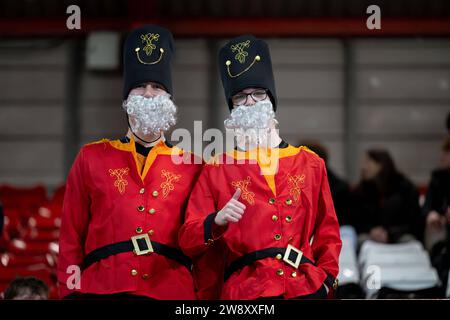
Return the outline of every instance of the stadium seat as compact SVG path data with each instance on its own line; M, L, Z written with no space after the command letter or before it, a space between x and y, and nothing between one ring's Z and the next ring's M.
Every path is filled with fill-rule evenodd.
M368 240L364 242L360 250L359 258L359 262L361 270L362 286L366 293L366 298L372 298L377 297L378 291L382 288L388 288L392 290L404 291L405 294L411 296L415 293L419 294L419 291L430 289L429 292L434 292L435 288L439 286L439 280L437 272L431 265L429 255L424 249L421 243L417 241L411 241L406 243L394 244L383 244Z

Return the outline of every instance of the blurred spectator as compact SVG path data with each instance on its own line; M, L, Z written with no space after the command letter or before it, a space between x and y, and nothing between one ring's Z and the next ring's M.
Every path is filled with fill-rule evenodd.
M450 134L450 111L447 115L446 122L446 127L449 134Z
M429 251L433 267L435 267L441 280L444 290L449 291L448 285L449 281L450 259L450 112L446 120L447 129L449 134L444 141L440 160L440 167L432 172L431 180L429 184L425 202L423 207L423 211L426 217L425 241L426 247Z
M426 218L425 241L426 248L430 250L436 243L445 239L447 231L447 226L450 220L450 137L447 137L444 142L442 148L442 152L440 160L440 167L432 172L431 180L429 184L423 209Z
M383 243L392 243L408 241L416 238L421 240L423 227L421 221L421 217L418 192L415 187L405 176L398 172L393 160L388 152L384 150L370 150L365 154L362 166L362 178L360 182L352 193L350 202L352 222L358 232L360 243L367 239Z
M324 160L326 165L329 183L333 201L335 209L340 225L346 225L350 224L348 202L349 204L350 189L348 183L336 175L332 169L328 165L328 152L327 148L318 142L312 141L304 141L299 144L305 146L306 146L317 154Z
M8 288L4 292L4 300L47 300L49 296L49 290L46 284L42 281L34 277L25 277L23 278L17 278L11 282Z

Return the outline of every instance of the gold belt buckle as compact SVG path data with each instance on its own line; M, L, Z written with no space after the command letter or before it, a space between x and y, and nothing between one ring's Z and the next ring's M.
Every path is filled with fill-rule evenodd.
M131 237L131 240L134 248L133 251L135 255L140 256L138 255L143 255L149 253L154 252L153 249L149 236L147 233L144 234ZM147 249L141 250L137 241L141 239L144 239L147 246Z
M286 250L283 259L286 263L297 269L300 263L303 254L304 253L295 247L289 244L286 248ZM290 260L289 257L292 251L296 252L298 254L294 262L294 260Z

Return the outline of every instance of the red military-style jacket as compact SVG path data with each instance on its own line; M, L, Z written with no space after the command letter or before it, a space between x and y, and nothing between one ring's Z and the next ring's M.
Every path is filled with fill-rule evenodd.
M80 151L72 167L67 179L60 236L60 248L58 268L58 279L61 297L74 292L97 294L110 294L124 292L159 299L196 299L194 282L190 268L172 257L174 254L185 258L178 246L178 231L183 222L184 213L189 195L202 168L202 163L195 165L194 155L160 141L149 152L142 172L139 172L134 141L104 140L86 145ZM86 266L87 257L93 258L92 253L97 249L119 242L124 242L121 252L99 259L95 258ZM67 278L74 273L66 271L71 264L82 267L80 289L69 289L66 285ZM166 255L155 251L139 255L149 249L147 239L151 242L153 249L164 247ZM180 165L181 159L187 160Z
M314 153L305 147L297 148L289 145L284 148L270 149L266 157L278 160L278 170L269 174L267 159L262 161L257 151L249 152L234 151L220 155L205 166L191 194L187 209L185 222L180 231L179 242L182 249L188 256L195 256L203 253L216 257L209 262L210 270L204 275L219 284L219 298L226 299L255 299L261 297L282 296L288 298L304 296L316 297L319 291L330 297L337 283L339 255L342 243L340 239L339 226L332 200L324 161ZM239 200L247 206L240 222L229 223L224 227L217 226L214 222L215 215L230 199L238 187L242 192ZM215 255L211 255L210 250L216 250ZM209 279L201 279L206 284Z

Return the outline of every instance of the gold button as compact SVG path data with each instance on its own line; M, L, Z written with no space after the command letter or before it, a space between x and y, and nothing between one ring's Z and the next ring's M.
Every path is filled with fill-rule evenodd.
M155 197L157 197L159 194L159 192L155 190L155 191L152 192L152 196Z
M335 291L337 289L339 284L338 279L335 279L332 286Z
M277 254L276 257L277 260L281 260L282 259L282 255L281 254Z
M140 207L139 205L138 209L137 207L138 211L143 212L145 209L145 207L141 205Z
M150 214L154 214L156 210L154 208L150 208L152 209L149 209L148 213Z
M136 229L136 233L141 234L139 233L143 233L141 232L143 231L141 227L137 227Z
M297 273L296 272L292 272L291 275L294 279L297 275Z
M148 233L151 237L154 233L154 230L149 230Z
M286 205L291 205L292 204L292 200L290 199L288 199L285 201Z
M207 246L209 246L214 243L214 240L212 239L208 239L206 243L204 244Z
M143 281L144 280L148 279L149 275L147 274L143 274L142 277Z
M285 218L287 222L291 222L292 221L292 217L290 216L288 216Z
M281 235L280 234L276 234L274 237L274 239L278 241L279 240L281 239Z
M269 204L274 204L275 203L275 199L274 198L270 198L269 200Z
M275 215L273 215L272 218L273 221L277 221L278 219L279 218Z
M145 192L145 188L141 188L139 192L140 194L144 194Z
M131 275L134 276L135 276L139 273L138 272L136 269L132 269L131 271Z
M278 269L277 272L278 275L281 276L285 273L284 272L282 269Z

